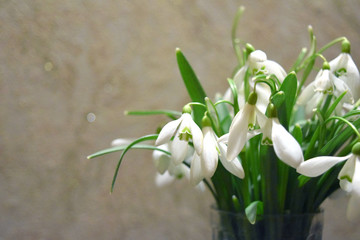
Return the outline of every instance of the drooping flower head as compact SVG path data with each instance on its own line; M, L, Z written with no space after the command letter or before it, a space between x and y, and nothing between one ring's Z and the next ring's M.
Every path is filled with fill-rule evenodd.
M360 76L359 71L354 62L350 54L350 43L347 39L342 42L342 53L336 58L329 62L331 72L338 78L344 82L348 87L351 95L356 102L360 97Z
M260 126L260 130L263 134L262 139L262 144L273 145L275 153L279 159L291 167L296 168L304 161L303 153L300 145L294 137L286 130L282 124L280 124L275 106L271 102L267 109L267 117L259 115L258 120Z
M315 78L315 80L306 86L300 95L297 101L299 105L305 106L305 110L307 117L311 117L313 113L316 109L320 107L323 102L328 95L333 95L338 98L343 92L347 92L343 98L340 106L345 102L349 103L353 103L353 98L346 83L340 79L336 77L334 73L330 69L329 63L325 61L322 68L318 73Z
M249 102L245 104L244 108L235 116L229 130L228 144L227 159L230 160L236 157L242 150L249 138L253 137L262 132L262 144L273 145L276 154L280 160L292 167L296 168L303 160L303 155L302 150L299 144L295 139L279 122L276 110L273 104L269 103L267 110L267 116L266 116L258 110L256 110L255 105L257 98L256 93L252 93L249 97ZM253 131L250 133L255 124L255 118L261 129Z
M246 46L247 51L249 54L248 58L244 66L240 68L238 72L234 75L234 81L237 87L238 91L238 102L240 107L242 108L246 102L245 95L245 85L246 77L250 79L249 83L250 91L253 91L255 82L250 80L255 76L259 75L263 75L268 76L273 75L280 81L278 82L283 82L287 74L281 65L274 61L267 59L266 53L260 50L255 50L249 43ZM266 107L269 102L269 98L271 94L269 87L265 84L261 83L256 85L256 89L258 96L257 107L265 114ZM231 93L232 95L230 88L225 94L224 99L228 100L232 100ZM249 76L246 75L249 74Z
M310 177L316 177L324 173L337 164L346 160L344 165L339 173L338 177L340 186L342 189L350 194L350 197L347 210L347 218L352 221L360 217L360 153L360 144L359 142L354 145L352 149L352 153L346 156L341 157L333 156L321 156L309 159L300 164L297 169L297 172L303 175Z
M217 141L219 140L211 126L210 119L205 115L202 121L203 130L202 128L204 138L202 151L200 155L195 151L193 159L191 163L190 178L191 183L194 185L198 184L202 179L207 178L211 178L214 174L218 165L218 161L219 157L223 166L231 173L236 176L240 178L244 178L244 172L242 166L240 162L237 158L232 161L226 161L226 153L227 149L224 143Z
M191 116L191 107L187 104L183 109L183 113L179 119L170 122L165 125L160 132L155 144L160 145L171 142L170 145L170 150L172 154L172 158L175 164L179 164L184 161L185 158L188 151L188 141L192 140L194 147L195 151L199 154L201 153L202 147L203 136L201 131L197 124L193 120ZM170 140L174 137L172 141Z

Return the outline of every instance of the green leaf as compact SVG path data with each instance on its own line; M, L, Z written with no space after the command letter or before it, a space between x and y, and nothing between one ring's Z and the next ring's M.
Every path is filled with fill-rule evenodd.
M113 178L112 184L111 187L111 192L113 192L114 188L114 187L118 173L121 163L124 157L128 150L130 150L135 145L138 143L145 141L152 140L156 140L158 136L158 134L154 134L150 135L147 135L139 138L135 140L126 147L123 151L121 155L117 165L116 168Z
M307 49L306 48L302 48L300 53L299 54L297 59L294 64L290 70L291 71L297 71L298 66L302 63L305 57L305 55L307 51Z
M180 117L182 113L177 111L167 110L136 110L134 111L125 111L124 114L127 115L163 115L161 114L166 115L171 118L174 119L176 119Z
M228 80L229 85L232 92L233 97L234 111L234 115L235 115L239 112L238 97L238 93L237 93L238 91L235 83L232 79L228 78L227 80Z
M284 103L285 99L285 93L282 91L280 91L278 92L272 96L271 97L271 102L276 106L274 107L278 108Z
M299 144L302 145L303 136L301 126L299 124L295 124L294 128L292 132L292 134Z
M206 94L204 90L192 68L187 60L179 48L176 49L176 54L178 66L183 80L187 90L190 97L193 102L199 102L205 104L205 100ZM194 120L200 127L201 125L201 121L205 111L205 109L199 106L193 106L193 112Z
M280 91L283 91L285 95L285 99L286 99L279 109L278 108L280 122L287 128L289 127L292 111L295 104L297 91L297 83L298 85L297 78L295 72L291 72L284 80L282 84L281 83Z
M329 118L334 110L335 110L337 106L340 102L347 92L348 91L346 91L342 93L333 103L327 110L325 114L325 119Z
M218 113L220 124L222 130L222 134L228 133L232 120L232 118L228 109L226 105L228 103L222 103L220 104L216 104L216 109ZM216 101L220 101L223 100L219 97L216 97Z
M256 222L256 216L258 215L262 215L263 213L263 202L261 201L254 201L247 206L245 210L245 213L250 223L253 224Z
M354 133L353 129L349 126L346 127L346 128L337 134L325 144L325 146L320 150L319 155L329 155L338 147L339 147L345 143ZM360 128L360 119L357 120L351 123L358 129Z
M302 175L299 175L298 178L298 182L299 182L298 186L301 187L307 183L307 182L313 178Z
M123 151L129 145L124 145L122 146L118 146L102 150L90 155L86 158L91 159L114 152ZM169 155L171 155L171 153L163 149L158 148L154 146L145 144L137 144L132 147L134 149L140 149L155 150L163 152Z

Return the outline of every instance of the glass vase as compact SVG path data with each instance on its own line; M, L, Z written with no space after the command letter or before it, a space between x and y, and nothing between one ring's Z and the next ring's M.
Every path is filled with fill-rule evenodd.
M211 210L212 238L214 240L322 240L323 218L323 211L316 213L288 214L270 215L258 216L255 224L250 223L244 214L223 211L213 208Z

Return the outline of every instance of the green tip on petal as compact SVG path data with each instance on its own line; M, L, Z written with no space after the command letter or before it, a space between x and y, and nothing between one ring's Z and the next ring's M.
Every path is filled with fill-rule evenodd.
M277 111L274 105L275 104L269 103L266 110L266 116L269 118L276 118L277 116Z
M360 142L357 142L352 148L352 152L353 154L358 155L360 156Z
M202 119L202 126L204 127L208 127L206 126L211 127L211 121L209 117L205 115Z
M324 61L322 68L324 70L330 70L330 66L328 62L326 61Z
M188 104L184 106L182 112L183 113L187 113L191 114L192 110L190 105Z
M245 47L246 49L247 54L249 54L253 52L254 50L255 52L255 48L249 43L246 43Z
M350 54L350 48L351 50L350 42L346 39L342 41L342 51L343 53L347 53Z
M257 101L257 93L255 92L251 92L248 98L248 103L251 105L255 105Z

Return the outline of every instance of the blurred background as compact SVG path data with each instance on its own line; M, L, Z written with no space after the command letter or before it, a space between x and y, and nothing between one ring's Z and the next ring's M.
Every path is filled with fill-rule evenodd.
M120 239L124 240L195 239L204 240L211 239L209 216L209 207L213 202L211 195L194 190L185 179L163 188L156 187L154 183L155 171L149 150L130 151L122 164L114 194L109 194L110 185L119 154L114 154L91 160L86 159L87 155L109 146L112 140L119 137L132 138L155 132L158 125L168 120L161 116L137 117L123 115L124 110L161 108L179 110L189 101L178 70L175 55L175 48L180 47L192 65L209 96L224 92L236 60L231 46L230 31L233 18L238 7L244 5L246 10L238 29L240 38L265 51L269 58L289 68L302 47L308 46L307 25L312 24L320 46L337 37L346 36L352 44L352 56L360 66L360 4L359 0L277 1L156 0L150 1L103 0L50 0L16 1L0 0L0 220L0 239ZM326 201L324 240L350 239L360 239L359 223L348 223L345 218L347 198ZM340 52L339 45L330 49L325 55L330 60Z

